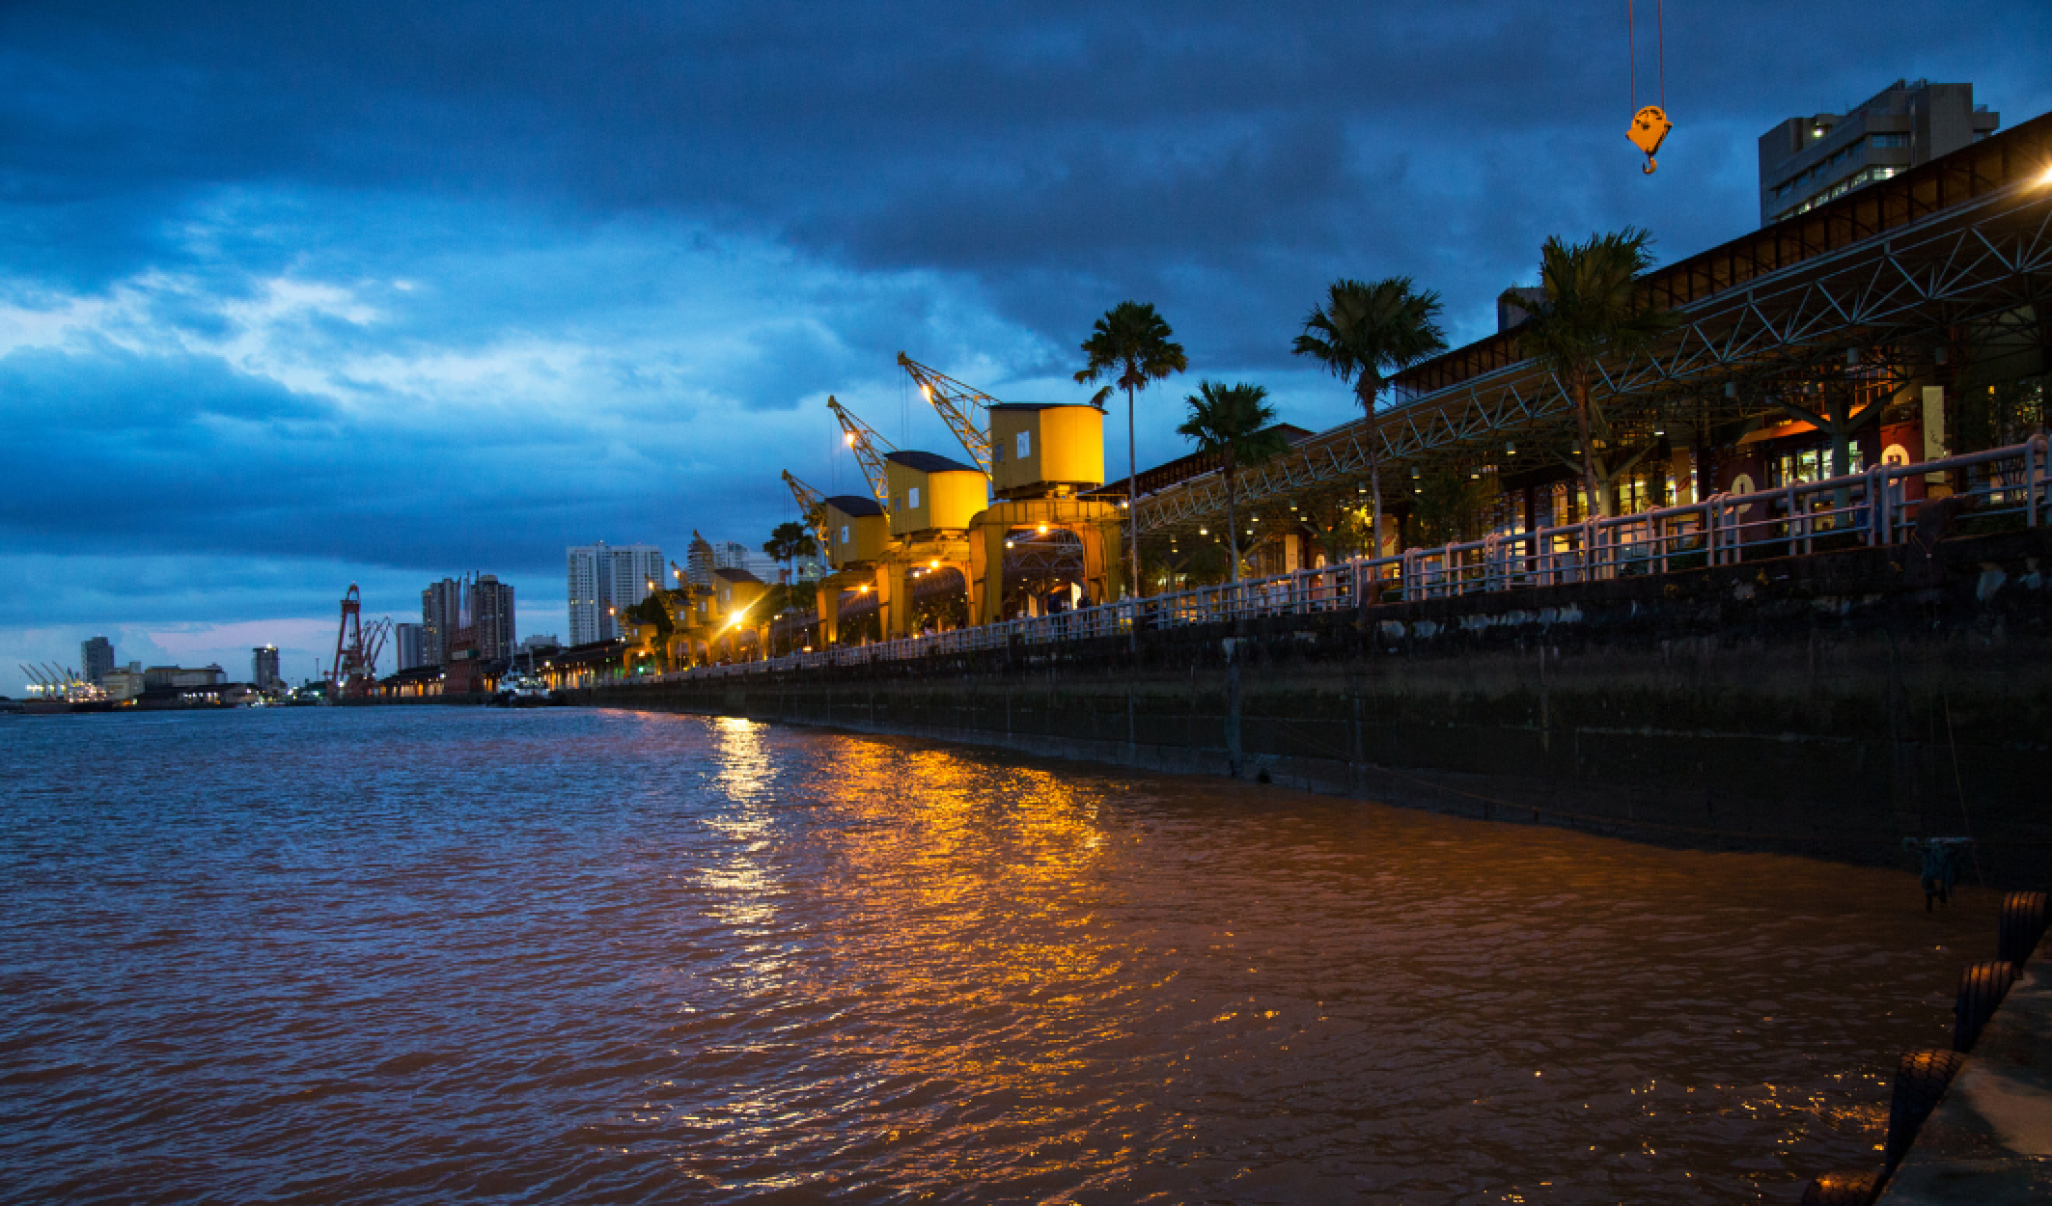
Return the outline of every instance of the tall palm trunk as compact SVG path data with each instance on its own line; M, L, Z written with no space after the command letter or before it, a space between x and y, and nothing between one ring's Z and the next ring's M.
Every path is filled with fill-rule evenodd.
M1236 467L1234 455L1229 445L1224 454L1224 476L1228 491L1228 527L1229 581L1236 586L1240 579L1240 564L1237 551L1236 484Z
M1578 369L1570 374L1568 384L1571 401L1574 408L1582 454L1585 507L1596 511L1600 517L1608 517L1609 512L1595 465L1595 457L1590 419L1589 386L1586 370Z
M1379 467L1380 441L1375 412L1376 387L1365 370L1356 391L1364 409L1370 476L1372 518L1371 523L1371 559L1383 556L1383 503L1380 487Z
M1127 535L1129 570L1127 590L1130 596L1136 599L1142 594L1139 571L1137 533L1137 495L1136 438L1134 427L1134 388L1128 384L1126 391L1128 398L1128 443L1129 447L1128 508L1128 531ZM1138 628L1136 623L1129 632L1130 647L1137 651Z

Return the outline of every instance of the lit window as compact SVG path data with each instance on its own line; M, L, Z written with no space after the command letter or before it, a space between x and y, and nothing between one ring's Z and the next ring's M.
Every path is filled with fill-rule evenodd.
M920 492L919 488L915 486L908 489L908 507L917 509L920 505Z

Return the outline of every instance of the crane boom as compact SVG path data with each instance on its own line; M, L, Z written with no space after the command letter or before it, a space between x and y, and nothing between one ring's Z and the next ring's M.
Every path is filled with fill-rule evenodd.
M941 416L969 455L987 475L992 469L992 449L989 434L988 407L998 404L998 400L954 378L913 360L902 351L898 354L898 362L919 386L923 396Z
M823 549L830 547L824 512L824 497L817 491L787 471L782 471L782 477L796 501L805 524L811 530Z
M844 432L844 440L862 467L876 501L888 515L891 506L888 481L882 452L877 451L879 446L886 452L897 451L892 444L830 396L826 403L834 413Z

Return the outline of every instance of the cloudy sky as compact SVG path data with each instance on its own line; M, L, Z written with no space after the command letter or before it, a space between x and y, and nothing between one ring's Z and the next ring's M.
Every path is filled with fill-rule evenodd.
M1899 76L1971 81L2009 126L2052 108L2052 5L2017 2L1678 0L1666 15L1666 104L1678 127L1650 178L1623 137L1631 109L1624 5L1541 2L1154 4L402 3L104 4L70 0L0 7L0 457L0 692L20 694L19 661L78 663L80 639L105 632L122 661L220 663L246 678L251 644L278 643L296 681L332 646L336 599L355 580L371 614L415 619L424 583L468 571L498 572L518 586L521 633L562 632L566 544L650 541L679 556L693 529L755 545L795 511L776 474L783 467L822 487L860 488L822 402L834 393L900 445L957 451L894 366L899 349L1006 398L1079 400L1077 347L1096 315L1127 297L1157 304L1189 350L1192 380L1142 398L1141 460L1176 456L1179 400L1199 376L1266 383L1289 420L1317 428L1347 417L1344 388L1290 362L1288 340L1329 279L1406 273L1443 293L1457 340L1488 332L1500 288L1531 277L1542 238L1641 223L1675 259L1756 226L1756 136L1784 117L1853 106ZM1658 99L1650 5L1640 5L1638 102Z

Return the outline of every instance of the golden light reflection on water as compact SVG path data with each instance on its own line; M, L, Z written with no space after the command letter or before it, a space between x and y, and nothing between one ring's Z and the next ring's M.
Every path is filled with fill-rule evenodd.
M100 1200L288 1197L317 1182L360 1201L491 1186L507 1201L1016 1201L1725 1202L1785 1198L1811 1173L1871 1160L1896 1052L1947 1041L1952 978L1992 932L1991 908L1976 894L1928 918L1907 876L1785 859L1666 851L1543 829L1485 825L1217 781L1173 779L727 720L567 711L491 716L393 708L344 717L390 739L295 748L321 793L284 814L167 772L145 792L101 767L156 762L247 777L276 762L276 744L232 745L181 761L146 743L66 752L108 820L51 805L40 829L14 818L0 968L30 968L5 984L39 1078L8 1083L23 1149L42 1153L46 1199L84 1175L48 1155L67 1133L95 1133ZM216 1136L211 1179L179 1173L195 1135ZM509 767L488 796L468 790L479 767ZM324 734L323 718L281 713L265 722ZM145 1036L113 1069L106 1035ZM379 778L379 793L343 790L358 773ZM133 1122L139 1101L169 1122Z
M1784 1029L1795 988L1762 989L1764 952L1787 965L1800 932L1757 894L1769 883L1785 893L1791 861L1654 851L1541 830L1501 829L1214 783L1146 782L889 741L815 736L805 797L830 803L837 928L817 936L857 996L830 996L837 1010L906 1020L841 1036L858 1065L866 1109L895 1123L874 1139L908 1192L966 1183L1143 1189L1168 1161L1186 1169L1172 1193L1357 1195L1401 1192L1431 1202L1432 1151L1459 1150L1506 1179L1497 1200L1576 1201L1576 1169L1612 1185L1640 1177L1674 1201L1721 1201L1807 1176L1802 1160L1828 1147L1865 1149L1879 1087L1873 1075L1806 1086L1718 1079L1711 1032L1734 1032L1729 1059L1757 1063L1765 1030ZM1314 1158L1264 1191L1280 1143ZM1773 1066L1814 1068L1815 1056L1790 1049ZM1773 997L1778 1014L1749 1013L1748 1001ZM1875 873L1830 868L1823 875L1857 881Z

